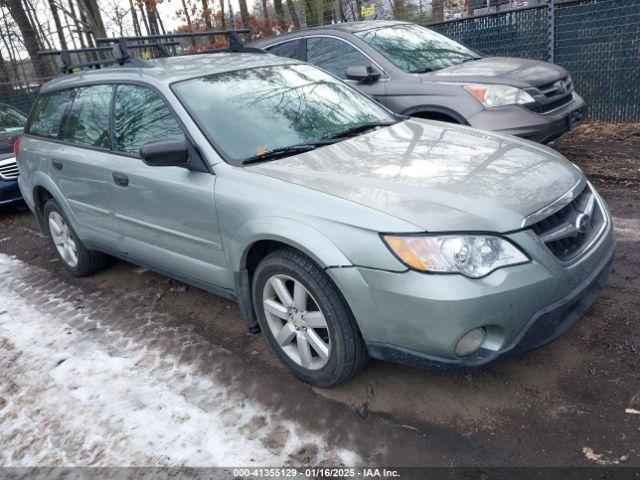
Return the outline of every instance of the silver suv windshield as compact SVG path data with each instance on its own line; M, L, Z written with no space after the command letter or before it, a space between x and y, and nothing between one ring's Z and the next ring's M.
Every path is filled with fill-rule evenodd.
M420 26L408 24L379 28L354 33L383 54L398 67L409 73L422 73L436 70L459 64L463 62L480 58L478 54L458 43L436 32Z
M180 82L173 86L175 93L214 145L227 161L236 165L257 157L267 158L269 153L293 154L325 144L343 134L348 136L366 131L367 127L398 122L398 117L367 97L328 74L310 65L297 64L266 67L221 73Z

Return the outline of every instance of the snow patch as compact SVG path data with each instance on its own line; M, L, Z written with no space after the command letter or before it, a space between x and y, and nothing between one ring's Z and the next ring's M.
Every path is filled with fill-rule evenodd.
M28 280L23 280L24 272L34 268L0 253L0 368L3 372L0 383L0 466L150 466L236 466L296 464L295 455L301 447L316 452L316 463L356 465L359 458L354 452L327 446L323 438L307 431L298 424L278 417L277 412L266 411L261 405L234 392L233 388L201 374L192 366L162 352L149 341L132 340L92 321L90 308L78 309L77 305L59 298L30 298Z

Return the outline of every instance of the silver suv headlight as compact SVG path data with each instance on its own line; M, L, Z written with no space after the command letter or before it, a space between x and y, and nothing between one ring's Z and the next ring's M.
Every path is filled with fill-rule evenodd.
M387 245L400 261L414 270L436 273L459 273L471 278L480 278L501 267L520 264L530 261L529 257L508 240L500 236L488 235L465 234L465 235L385 235L381 236Z
M493 107L509 105L521 105L535 102L535 99L528 93L520 88L504 85L464 85L463 88L472 95L486 107Z

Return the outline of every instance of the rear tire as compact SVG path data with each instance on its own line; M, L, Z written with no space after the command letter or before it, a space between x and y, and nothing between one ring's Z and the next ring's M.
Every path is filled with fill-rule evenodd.
M254 273L252 293L254 305L260 327L275 354L295 376L307 383L322 387L328 387L344 382L362 369L368 361L367 351L353 314L332 280L318 265L305 255L291 248L285 248L273 252L262 260Z
M92 274L106 267L109 258L104 254L86 249L77 236L68 219L58 204L54 199L49 199L46 203L43 210L44 223L55 250L64 267L74 275L80 277Z

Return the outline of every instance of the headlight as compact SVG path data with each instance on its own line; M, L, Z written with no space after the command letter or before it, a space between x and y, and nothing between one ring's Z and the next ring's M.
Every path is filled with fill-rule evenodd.
M535 100L530 94L520 88L503 85L465 85L463 88L471 94L486 107L492 107L508 105L533 103Z
M478 278L484 276L501 267L529 262L529 258L513 244L504 238L497 236L468 234L470 235L441 235L437 236L419 235L383 235L383 239L389 247L402 262L413 269L426 272L439 273L459 273L472 278Z

